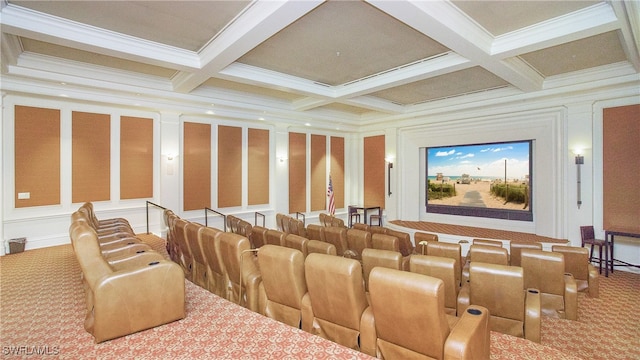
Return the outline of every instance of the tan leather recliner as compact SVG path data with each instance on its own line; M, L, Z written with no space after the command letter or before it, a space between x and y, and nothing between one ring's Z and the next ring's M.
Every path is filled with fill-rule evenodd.
M426 242L433 241L437 242L439 239L437 234L428 233L424 232L414 232L414 238L415 248L414 253L419 254L426 255Z
M458 311L463 312L470 305L479 305L488 309L491 316L490 322L491 330L510 335L525 338L540 344L541 315L540 294L537 289L524 289L524 280L523 269L520 267L474 262L470 264L470 280L461 289L457 300Z
M220 236L223 232L217 229L205 227L199 233L199 243L206 261L206 270L208 283L206 288L214 294L223 298L228 298L227 289L228 284L226 272L220 254Z
M521 253L521 266L524 272L524 288L535 288L539 290L541 294L541 307L543 315L554 317L565 318L571 320L577 320L577 287L576 282L572 275L565 273L564 256L560 253L529 249L523 249Z
M283 246L286 233L284 232L272 229L268 229L265 234L265 244L269 244L274 245Z
M475 238L471 241L473 245L480 245L493 246L501 248L503 247L503 243L500 241L496 240L486 239Z
M252 228L253 226L248 221L242 220L237 223L237 228L235 232L236 233L243 236L248 237L249 237L252 232Z
M347 238L348 248L356 254L355 258L362 261L362 254L363 250L368 248L372 248L372 242L370 233L365 231L351 228L347 230Z
M397 237L399 239L400 251L404 258L405 257L410 256L414 251L414 247L409 233L404 232L388 228L387 227L386 235L389 235Z
M510 244L510 266L521 266L521 253L522 249L529 249L542 250L542 244L539 242L519 242L512 241Z
M309 240L307 244L307 248L308 254L315 253L337 256L337 251L334 245L323 241L317 240Z
M458 318L446 314L444 308L444 285L442 280L420 274L378 267L372 270L370 277L370 293L377 337L376 345L378 358L385 359L489 359L490 353L489 311L485 308L480 306L471 306Z
M86 203L76 210L86 215L92 226L95 230L99 238L106 234L107 235L120 231L132 234L134 233L128 221L122 218L109 219L105 221L102 221L97 218L93 209L93 205L90 203Z
M393 236L378 233L374 233L372 236L372 248L382 250L394 251L400 253L400 247L398 238Z
M262 275L262 281L259 287L259 306L261 314L294 327L301 328L302 322L302 305L303 297L308 296L304 267L305 258L299 250L273 245L266 245L258 251L258 261Z
M299 250L303 254L303 258L306 258L308 251L307 247L308 245L308 239L304 237L292 233L285 235L284 242L283 246L294 249Z
M227 215L226 218L226 222L228 232L237 233L238 228L241 221L241 219L233 215Z
M588 248L569 246L553 245L551 251L561 253L564 255L565 267L565 272L572 274L576 282L577 287L577 291L583 291L587 290L590 297L599 298L599 271L590 263L589 258L590 254Z
M325 227L324 232L324 238L326 242L332 244L336 247L337 255L340 256L344 256L346 251L348 250L347 235L347 229L343 227L336 227L333 226L329 227Z
M368 289L368 285L369 275L372 269L379 266L382 267L403 270L403 260L402 255L396 251L382 250L369 248L363 250L362 257L363 272L366 292Z
M304 237L308 236L306 235L306 229L303 221L296 218L290 217L289 222L289 233Z
M467 261L463 269L463 283L468 280L469 272L469 263L478 262L502 265L509 265L509 258L507 249L493 245L488 245L472 244L467 255Z
M165 224L167 228L166 237L166 245L167 251L171 260L177 263L179 249L175 241L175 221L179 218L172 210L166 209L163 213L163 217Z
M276 216L276 226L277 230L282 231L284 230L283 223L283 222L287 216L288 215L286 215L282 213L277 213Z
M124 225L130 227L130 225L127 219L120 217L115 218L99 219L96 214L92 202L85 202L81 207L87 209L90 215L98 226L105 226L109 227L115 225Z
M365 231L370 232L370 227L368 224L360 223L354 223L352 226L353 229L361 230Z
M260 226L253 226L251 230L251 234L247 237L250 241L252 248L257 249L261 247L266 244L266 233L268 230L267 228Z
M460 283L456 279L455 259L425 255L412 255L410 259L410 266L409 271L437 278L442 280L444 284L444 290L445 310L448 315L456 316L457 308L457 300L460 289Z
M85 225L73 229L70 234L75 254L83 274L87 303L87 312L84 325L86 330L93 335L96 343L126 335L184 318L185 310L184 274L179 265L161 258L135 266L131 262L125 267L118 268L107 263L101 255L96 234Z
M258 289L261 277L255 254L250 247L249 240L245 237L240 235L227 232L223 232L217 236L220 236L220 254L227 276L228 285L227 290L227 299L253 311L258 313Z
M192 264L192 268L191 281L195 284L207 290L209 282L207 278L207 265L205 256L203 254L199 241L200 237L200 233L205 227L195 222L189 222L185 227L185 231L186 239L189 245L193 259Z
M451 259L455 260L456 282L462 283L462 267L463 267L461 251L461 245L456 243L438 242L428 242L427 247L427 255L434 256L451 258Z
M84 222L92 228L96 234L99 243L103 251L107 248L116 248L124 243L135 242L141 242L135 235L132 230L121 230L120 228L108 229L104 229L100 230L97 228L85 209L85 211L76 211L72 213L71 218L72 222Z
M362 269L360 264L357 260L328 255L311 253L305 260L305 275L309 296L303 303L303 330L350 348L375 356L375 334L373 322L373 315L367 302L362 275Z
M182 267L186 278L190 280L192 279L192 274L193 258L192 253L187 240L185 229L189 221L182 219L177 219L175 222L175 239L176 243L180 250L179 252L180 256L178 260L178 264Z
M323 226L316 224L308 224L306 228L306 232L307 236L306 237L310 240L315 240L324 241L324 237L323 232L324 226Z

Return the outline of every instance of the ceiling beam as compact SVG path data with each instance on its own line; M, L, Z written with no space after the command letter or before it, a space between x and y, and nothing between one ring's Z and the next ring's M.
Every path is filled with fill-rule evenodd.
M438 1L411 2L405 0L399 1L369 0L368 2L382 11L442 44L466 59L472 59L475 64L480 66L525 92L540 90L544 79L534 70L522 72L523 66L512 66L502 61L503 59L492 56L491 51L494 41L494 37L481 27L471 20L462 12L450 2Z
M254 2L226 28L206 45L198 54L202 65L199 70L192 72L180 72L172 80L175 91L186 93L191 91L235 61L246 53L312 10L324 1L318 0L298 1L290 0L288 1L258 1Z

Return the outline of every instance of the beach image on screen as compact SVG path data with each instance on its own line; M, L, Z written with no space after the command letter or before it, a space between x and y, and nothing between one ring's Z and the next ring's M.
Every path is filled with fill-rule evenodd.
M427 159L426 204L464 207L529 211L531 186L530 181L531 141L520 141L516 142L436 147L427 148Z

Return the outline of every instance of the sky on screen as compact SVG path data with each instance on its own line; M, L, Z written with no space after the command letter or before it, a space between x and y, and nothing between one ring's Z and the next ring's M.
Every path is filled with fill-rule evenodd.
M505 179L505 158L507 170L507 179L524 179L529 172L529 142L518 142L516 143L509 143L474 145L451 146L432 148L427 149L428 176L435 176L440 173L447 177L457 178L463 174L468 174L473 177Z

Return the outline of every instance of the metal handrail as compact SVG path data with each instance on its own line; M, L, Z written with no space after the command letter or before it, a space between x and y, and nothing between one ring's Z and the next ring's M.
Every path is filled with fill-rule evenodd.
M307 226L306 225L306 219L305 214L300 212L296 212L296 219L299 219L299 216L302 216L303 225Z
M150 234L149 227L149 205L159 208L163 210L167 210L168 209L164 207L149 201L146 201L146 226L147 234Z
M262 218L262 227L266 226L265 225L265 215L259 212L255 212L254 217L254 225L257 225L258 217L259 216L263 217Z
M226 225L227 221L226 220L227 216L226 215L222 213L207 207L205 207L205 226L209 227L208 226L208 212L212 212L223 217L223 224L224 228L223 229L225 233L227 231L227 227Z

